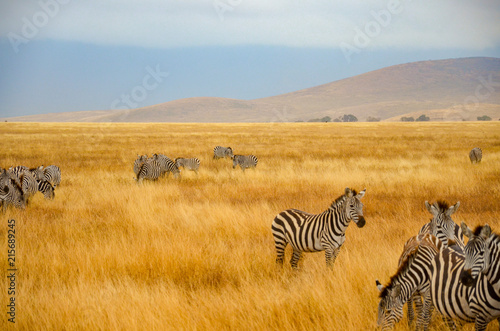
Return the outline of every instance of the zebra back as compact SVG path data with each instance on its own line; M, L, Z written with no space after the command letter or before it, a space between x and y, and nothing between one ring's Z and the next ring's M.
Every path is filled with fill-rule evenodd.
M213 159L218 159L228 157L233 158L233 152L231 147L216 146L213 151L214 153Z
M51 183L54 187L54 188L60 184L61 178L61 172L59 167L55 165L50 165L44 169L44 180L45 180Z
M258 158L256 156L252 155L234 155L233 160L233 170L238 164L243 171L247 168L255 168L258 162Z
M438 201L431 205L425 200L426 209L433 215L433 218L430 222L426 224L420 229L419 234L425 233L429 233L440 239L445 247L448 247L449 242L458 244L462 249L465 247L462 229L452 220L451 215L457 211L460 205L460 201L451 207L447 202L442 201Z
M477 163L481 162L482 158L482 152L481 148L477 147L475 147L470 151L469 156L471 163Z
M180 157L175 159L175 164L178 168L183 167L186 169L197 172L199 168L200 164L200 160L197 158L182 158Z

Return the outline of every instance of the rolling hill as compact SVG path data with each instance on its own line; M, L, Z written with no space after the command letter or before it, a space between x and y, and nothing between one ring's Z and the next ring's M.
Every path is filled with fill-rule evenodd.
M347 114L352 114L362 121L370 117L391 121L399 120L403 116L417 117L424 114L435 120L476 120L477 116L487 115L497 121L500 117L500 58L479 58L479 57L415 62L392 66L322 85L280 95L260 99L246 100L212 97L197 97L177 100L142 108L126 110L92 111L83 111L5 118L0 120L48 122L291 122L327 116L334 118Z

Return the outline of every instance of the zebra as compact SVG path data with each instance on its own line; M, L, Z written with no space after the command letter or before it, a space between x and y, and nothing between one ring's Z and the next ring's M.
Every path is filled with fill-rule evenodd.
M405 244L399 263L399 267L397 271L390 279L389 283L384 288L378 280L375 281L380 292L380 301L378 307L378 318L377 323L383 330L392 329L396 323L400 321L403 316L403 305L408 302L408 321L410 328L414 318L412 306L412 301L415 295L422 295L424 299L423 307L417 305L418 309L417 328L426 327L429 323L432 304L429 289L430 268L432 261L441 249L443 244L437 237L427 233L428 234L420 234L409 239Z
M481 148L477 147L475 147L470 151L469 156L471 163L480 163L482 159L482 152Z
M233 158L233 152L231 147L227 147L217 146L213 149L214 154L213 159L218 159L228 157Z
M54 188L58 186L60 184L61 178L61 172L58 166L54 165L50 165L44 169L44 179L52 184Z
M138 183L142 183L143 179L152 180L156 180L161 176L162 172L162 167L160 163L155 159L148 159L147 161L143 163L139 170L137 174L136 180Z
M43 165L40 165L42 166L31 168L28 170L32 173L36 180L40 180L44 179L44 174Z
M137 158L134 163L133 169L136 176L139 172L140 168L142 165L148 158L147 154L145 155L137 155Z
M475 316L475 330L484 330L489 322L496 318L500 323L500 236L492 232L488 224L478 227L472 232L463 221L461 226L465 235L469 240L464 250L465 256L465 260L463 270L461 274L461 282L466 286L474 289L475 295L470 303L470 308L473 316Z
M20 176L22 172L29 170L29 168L21 165L22 166L10 167L8 171L12 174L14 174L18 179Z
M246 168L254 168L257 166L258 160L256 156L252 155L234 155L233 158L233 170L238 164L244 172Z
M4 169L1 176L3 178L1 179L0 192L0 205L2 206L2 210L4 213L9 205L13 205L17 208L21 209L25 209L26 205L25 199L21 188L15 181L9 178Z
M297 265L301 256L302 252L314 252L325 251L326 264L330 268L332 268L341 247L345 240L345 232L351 220L361 229L365 224L365 219L363 215L363 205L361 201L366 191L366 189L358 193L354 190L346 187L345 194L336 199L327 210L319 214L315 215L295 209L289 209L282 212L275 217L271 227L277 254L276 263L281 266L283 265L285 250L288 243L293 247L293 253L290 263L293 269L297 269Z
M460 200L455 205L451 206L445 201L438 201L431 205L425 200L425 205L428 211L434 216L429 223L427 223L420 229L419 234L425 233L429 233L439 238L445 247L447 247L450 240L458 245L463 249L465 247L462 229L452 220L451 215L457 211L460 205Z
M162 176L166 173L168 178L171 171L174 175L174 177L178 178L180 174L179 168L177 167L176 163L166 156L162 154L153 154L153 156L147 160L153 160L159 163L160 165L160 172L161 170L160 176Z
M197 173L200 165L200 161L199 159L195 157L196 158L176 158L175 160L175 164L178 168L183 167L188 170L195 171L195 173Z
M26 204L27 206L30 198L38 192L38 185L35 176L32 172L28 170L29 171L24 171L20 176L19 178L21 182L21 187Z
M37 180L37 190L43 194L45 199L50 200L54 198L55 196L54 188L50 182L45 180Z

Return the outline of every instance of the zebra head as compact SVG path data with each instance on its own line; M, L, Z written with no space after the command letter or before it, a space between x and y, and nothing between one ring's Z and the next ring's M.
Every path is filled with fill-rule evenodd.
M427 209L433 216L433 218L430 223L430 233L439 239L447 246L448 240L456 240L455 235L455 223L450 216L457 211L460 205L460 200L455 205L451 206L446 202L442 201L438 201L431 205L425 200L425 205Z
M380 301L378 307L378 314L377 325L383 330L389 330L393 328L395 324L401 320L403 316L403 308L404 304L400 298L401 290L401 285L397 283L391 284L385 287L377 280L376 281L377 288L380 292Z
M464 249L465 257L464 268L461 274L461 282L467 286L471 286L475 284L480 273L484 274L488 272L490 265L490 254L488 246L488 240L491 234L491 229L488 224L476 228L473 233L463 221L461 225L464 235L470 239Z
M348 220L353 220L360 229L366 224L363 214L363 205L361 201L360 201L363 197L366 191L366 189L358 193L350 188L345 188L345 197L346 199L344 204L345 206L345 215Z

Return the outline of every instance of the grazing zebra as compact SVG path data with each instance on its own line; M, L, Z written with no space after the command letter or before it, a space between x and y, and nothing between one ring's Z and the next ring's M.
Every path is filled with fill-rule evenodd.
M162 167L160 163L156 160L154 159L149 159L145 162L144 162L140 168L138 173L136 179L138 183L142 183L143 179L150 180L156 180L161 176L162 172Z
M17 208L21 209L25 209L26 204L21 187L12 179L3 177L3 173L0 188L0 205L2 206L2 210L4 213L9 205L13 205Z
M19 178L21 182L21 187L26 204L27 206L30 198L38 192L38 185L34 174L30 171L24 171L20 176Z
M327 210L322 213L315 215L295 209L290 209L282 212L276 216L272 224L272 229L277 255L276 264L283 265L285 250L288 243L293 247L293 255L290 262L293 269L297 269L297 265L303 251L304 252L314 252L325 251L326 263L328 267L332 267L341 247L345 240L345 232L351 220L355 222L357 226L361 228L365 225L365 220L363 214L363 205L360 200L364 196L366 189L358 193L346 187L345 194L336 199Z
M464 250L465 254L465 260L463 270L461 274L461 282L466 286L473 290L474 295L470 301L470 309L475 319L475 330L484 330L489 322L496 318L500 321L500 236L493 233L488 225L477 227L473 233L464 222L461 223L462 229L469 240Z
M419 234L425 233L429 233L439 238L443 242L444 247L448 247L449 240L455 243L461 248L465 247L462 229L452 220L451 215L457 211L460 204L459 200L455 205L451 206L446 202L442 201L438 201L431 205L425 200L425 205L428 211L433 215L433 219L422 227L419 232Z
M213 159L218 159L228 157L233 158L233 152L231 148L232 147L228 147L216 146L213 151L214 153Z
M137 159L135 160L133 169L136 176L139 172L140 168L142 165L148 158L147 154L145 155L137 155Z
M43 165L40 165L42 166L31 168L28 170L32 173L36 180L40 180L44 179L44 176Z
M44 179L49 182L55 187L53 188L57 187L60 183L61 179L61 172L58 166L54 165L50 165L44 169Z
M176 164L171 159L166 156L162 154L153 154L153 156L147 160L153 160L159 163L160 165L160 172L161 170L160 176L162 176L166 173L168 178L170 174L170 172L172 172L176 178L180 175L180 172Z
M233 160L233 170L238 165L240 165L240 167L244 172L246 168L255 168L258 162L258 160L256 156L252 155L234 155Z
M42 193L43 194L45 199L50 200L54 198L55 196L54 188L50 182L45 180L37 180L38 191Z
M481 148L477 147L475 147L470 151L469 156L471 163L480 163L482 159L482 152Z
M200 165L200 160L197 158L176 158L175 160L175 164L178 168L183 167L186 169L193 171L197 173Z
M441 249L442 245L441 241L436 237L430 234L420 234L409 239L404 246L403 252L400 258L398 271L391 278L388 285L383 287L377 279L376 283L380 293L380 301L378 307L378 318L377 323L384 330L392 329L396 323L400 321L403 316L403 305L408 302L408 321L410 328L414 318L413 313L412 304L413 298L417 295L422 295L424 299L423 307L417 305L417 312L418 316L417 321L417 329L427 326L430 320L430 316L432 304L429 289L430 269L432 261Z

